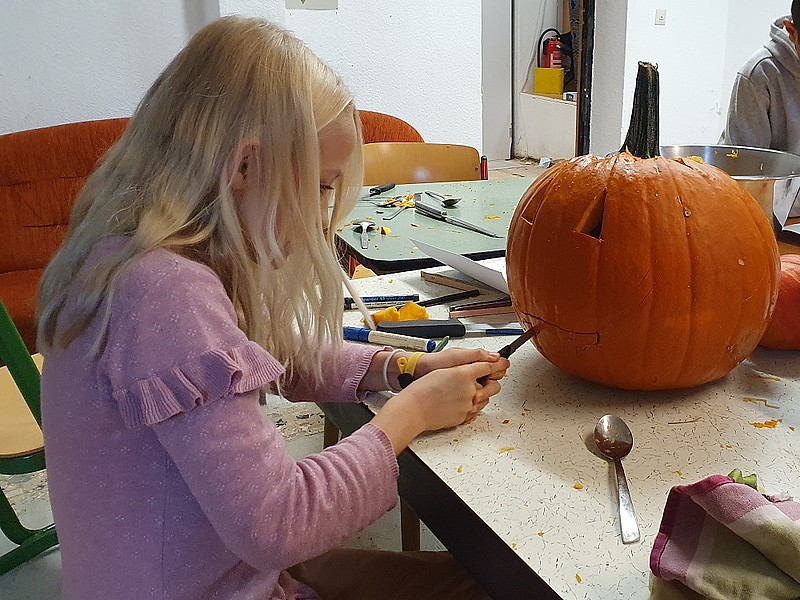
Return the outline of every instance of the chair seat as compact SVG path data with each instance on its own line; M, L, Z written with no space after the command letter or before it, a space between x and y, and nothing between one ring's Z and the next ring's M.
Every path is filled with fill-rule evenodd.
M0 458L11 458L31 453L43 449L44 444L42 432L35 420L12 378L7 367L1 367L0 372L0 425ZM41 372L43 360L42 354L35 354L32 358Z

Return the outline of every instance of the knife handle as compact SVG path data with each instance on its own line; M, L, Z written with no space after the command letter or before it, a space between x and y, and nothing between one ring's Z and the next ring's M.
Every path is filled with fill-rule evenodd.
M415 203L415 211L427 216L441 220L447 216L447 211L438 208L424 203L418 200Z
M423 338L462 337L466 334L466 328L463 323L456 319L450 319L448 320L418 320L391 322L382 322L377 325L377 330L382 331Z
M370 188L369 193L370 196L374 196L379 195L392 189L397 185L394 183L387 183L382 185L381 185Z

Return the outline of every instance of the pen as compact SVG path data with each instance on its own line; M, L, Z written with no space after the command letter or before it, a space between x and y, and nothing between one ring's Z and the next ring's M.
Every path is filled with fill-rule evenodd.
M433 340L374 330L366 328L345 326L343 330L345 340L365 342L396 347L406 348L426 352L432 352L436 346L436 342Z
M398 305L408 302L415 302L419 300L419 294L409 294L405 295L392 295L366 296L360 297L364 304L371 308L379 308ZM344 297L344 309L347 310L357 307L354 298Z
M451 305L450 309L454 311L500 307L512 306L511 299L508 297L499 299L455 305Z
M493 336L510 335L519 336L526 332L520 328L512 328L467 328L466 333L467 336Z
M459 292L425 300L418 302L420 306L426 307L439 305L466 299L480 295L480 290L476 289Z
M449 341L449 336L444 336L437 344L433 351L434 352L438 352L442 351Z
M425 320L413 320L393 322L386 321L379 323L377 327L378 331L422 338L441 338L445 336L453 337L496 336L509 335L518 336L524 333L523 328L510 326L504 327L493 327L485 325L465 324L456 319L444 320L427 319Z

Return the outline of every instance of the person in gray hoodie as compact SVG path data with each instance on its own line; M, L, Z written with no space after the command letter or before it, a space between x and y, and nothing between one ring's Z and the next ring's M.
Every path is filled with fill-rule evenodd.
M800 154L800 61L798 47L798 33L794 23L800 24L800 0L792 0L791 15L778 19L771 25L769 41L749 58L737 73L733 87L729 106L726 126L719 143L774 149Z

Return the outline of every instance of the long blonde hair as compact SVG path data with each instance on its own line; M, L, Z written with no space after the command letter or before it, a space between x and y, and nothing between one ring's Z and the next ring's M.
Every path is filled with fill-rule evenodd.
M107 327L115 285L122 271L144 253L164 247L210 266L219 276L237 312L240 329L282 361L289 371L321 381L322 344L341 340L343 275L333 245L334 229L357 201L363 178L360 123L350 94L339 77L300 41L277 26L261 20L227 16L203 28L168 65L142 99L120 141L111 148L76 200L66 240L44 273L38 297L40 347L66 346L82 333L105 303L102 331ZM345 111L352 110L359 144L335 185L332 222L325 236L320 212L319 131ZM257 179L257 197L247 197L247 224L230 190L228 168L238 147L257 139L257 161L248 163L248 177ZM85 280L76 284L76 277L97 241L112 236L130 236L130 243L103 259ZM279 231L279 220L284 228L291 224L291 252L284 252L287 231ZM61 315L68 296L77 298L75 309ZM102 334L94 344L93 352L101 350Z

